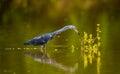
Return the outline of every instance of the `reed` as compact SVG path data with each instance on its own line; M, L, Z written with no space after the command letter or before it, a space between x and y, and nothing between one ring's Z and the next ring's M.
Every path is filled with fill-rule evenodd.
M96 33L96 37L93 37L93 34L89 34L85 32L84 33L84 34L82 38L81 47L81 54L83 58L84 62L84 68L86 68L89 62L91 65L93 61L93 59L97 58L101 56L100 50L101 40L101 33L100 24L97 24Z

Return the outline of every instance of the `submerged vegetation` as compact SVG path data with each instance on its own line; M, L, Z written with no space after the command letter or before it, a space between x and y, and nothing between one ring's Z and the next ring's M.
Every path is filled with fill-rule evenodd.
M119 32L120 24L120 13L120 0L0 0L0 65L0 74L101 74L120 74L120 59L118 59L120 55L120 46L119 48L120 43L119 38L120 40L120 30ZM77 27L76 28L80 30L80 34L84 34L80 37L78 36L73 32L67 31L61 34L50 42L47 46L46 49L47 52L50 56L55 62L55 64L52 63L51 65L34 61L38 56L39 58L40 46L36 47L32 46L24 47L23 43L27 40L33 38L34 36L41 35L45 33L51 32L69 24L73 24ZM75 70L75 73L69 73L63 70L64 69L69 68ZM26 52L35 53L37 54L30 54L34 57L32 58L28 57L23 53ZM41 59L46 61L50 61L49 58L45 59L44 60L42 56ZM60 66L56 65L56 63L61 64ZM77 68L76 64L77 62L78 66ZM100 23L98 24L96 26L96 23ZM88 32L90 30L91 34ZM102 33L101 35L101 31L102 29ZM78 38L82 38L81 40ZM101 62L102 60L102 64L101 66ZM102 41L102 46L101 44ZM62 68L65 67L67 68Z
M89 33L84 32L84 35L82 39L81 46L81 54L83 58L84 64L84 68L85 68L89 65L87 64L92 64L93 60L97 61L97 70L98 74L99 74L100 70L100 58L101 60L100 55L101 57L100 49L101 41L100 32L101 34L100 24L97 24L96 34L96 38L95 36L94 38L92 34L87 34Z

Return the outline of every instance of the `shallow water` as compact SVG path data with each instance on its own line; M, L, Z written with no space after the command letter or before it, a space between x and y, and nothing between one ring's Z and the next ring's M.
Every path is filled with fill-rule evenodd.
M79 36L75 35L77 34L71 30L69 30L57 36L47 44L46 49L46 53L47 51L46 57L44 57L40 56L44 54L40 53L40 46L35 47L33 46L27 46L27 47L23 45L24 42L36 36L47 32L51 32L62 27L55 27L50 29L49 27L44 27L47 29L43 30L41 26L40 29L36 27L35 30L30 25L26 26L22 25L22 27L10 26L12 27L5 27L1 28L0 35L0 59L0 74L119 74L120 72L120 62L119 55L120 57L119 42L119 38L118 31L119 25L112 25L115 27L107 27L108 31L107 32L105 27L105 29L103 28L102 40L101 44L102 44L100 48L101 56L94 59L93 60L91 64L87 59L82 57L81 54L80 43ZM81 34L83 32L82 30ZM91 30L93 29L92 27ZM114 33L113 31L114 29Z
M85 64L83 59L80 54L80 49L75 47L73 51L71 47L48 47L46 48L47 52L47 56L43 57L42 56L43 54L39 52L40 48L39 47L36 49L30 49L20 48L22 49L14 48L8 48L3 51L0 52L0 59L1 67L0 65L1 74L119 74L120 71L119 70L120 66L119 61L120 61L119 59L120 51L116 51L117 49L114 51L111 50L113 49L109 49L109 53L108 51L101 52L101 57L97 57L97 58L93 60L92 64L88 63L86 67L84 69L84 64Z

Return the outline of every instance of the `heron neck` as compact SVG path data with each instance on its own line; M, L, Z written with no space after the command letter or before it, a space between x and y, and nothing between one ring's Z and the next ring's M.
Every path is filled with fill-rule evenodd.
M64 27L54 32L57 34L59 34L71 28L67 27Z

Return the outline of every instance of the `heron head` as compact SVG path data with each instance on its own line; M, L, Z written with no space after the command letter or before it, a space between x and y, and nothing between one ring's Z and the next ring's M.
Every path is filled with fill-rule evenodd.
M74 25L68 25L68 27L72 29L79 35L81 34L79 32Z
M76 27L73 25L69 25L66 27L73 29Z

